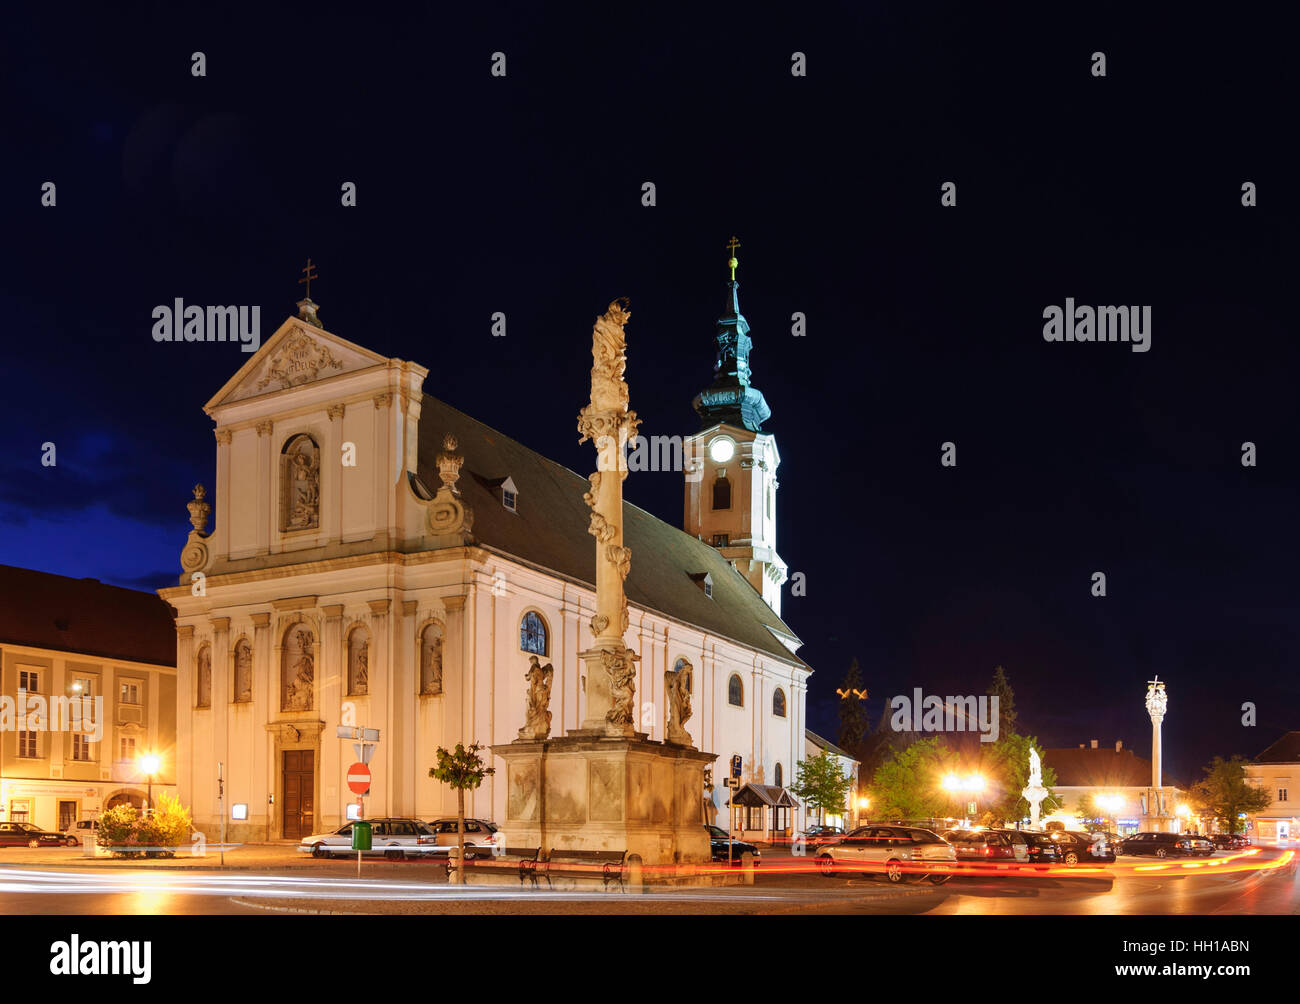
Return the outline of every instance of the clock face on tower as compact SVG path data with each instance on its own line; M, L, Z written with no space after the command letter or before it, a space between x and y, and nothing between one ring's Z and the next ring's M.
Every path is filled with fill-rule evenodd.
M709 458L716 463L727 463L735 454L735 442L728 437L720 436L711 441L708 447Z

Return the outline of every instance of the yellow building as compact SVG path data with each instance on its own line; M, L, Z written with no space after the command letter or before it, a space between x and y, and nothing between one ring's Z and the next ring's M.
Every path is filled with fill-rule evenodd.
M14 567L0 566L0 777L0 820L31 823L49 830L65 830L78 819L96 818L101 811L125 801L142 807L151 784L141 765L145 757L156 754L160 761L151 782L155 801L161 791L175 792L176 679L175 666L175 628L170 608L154 594Z
M1255 835L1259 841L1278 842L1300 839L1300 791L1296 788L1300 778L1300 731L1289 731L1255 758L1254 762L1246 766L1245 771L1249 781L1269 792L1273 803L1266 809L1251 816Z

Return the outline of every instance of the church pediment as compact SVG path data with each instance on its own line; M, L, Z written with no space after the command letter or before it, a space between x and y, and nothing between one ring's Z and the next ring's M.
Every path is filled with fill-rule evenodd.
M281 392L339 375L388 363L386 358L321 329L299 318L290 318L204 407L209 412L221 406L265 395Z

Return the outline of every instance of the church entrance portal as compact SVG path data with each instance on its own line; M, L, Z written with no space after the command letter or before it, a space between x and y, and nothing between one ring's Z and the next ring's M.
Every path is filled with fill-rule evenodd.
M312 833L314 824L314 750L294 750L282 752L283 764L282 792L283 820L282 836L287 839L299 839Z

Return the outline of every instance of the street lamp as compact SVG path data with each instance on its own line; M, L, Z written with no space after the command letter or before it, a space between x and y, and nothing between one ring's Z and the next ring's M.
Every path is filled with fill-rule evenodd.
M152 809L152 788L153 778L160 768L160 758L155 754L145 754L139 760L139 767L147 776L147 792L146 809Z
M948 773L941 781L942 788L949 793L950 799L954 797L956 793L975 795L985 790L986 780L982 775L974 774L963 777L953 773Z

